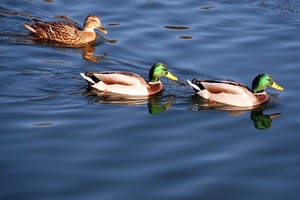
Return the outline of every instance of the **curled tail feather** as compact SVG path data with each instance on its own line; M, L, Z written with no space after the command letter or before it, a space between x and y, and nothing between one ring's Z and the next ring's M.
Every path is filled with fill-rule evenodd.
M24 23L24 26L29 30L34 33L36 33L36 30L32 28L32 26L30 24Z
M196 79L191 80L193 81L187 80L187 81L193 88L195 91L195 92L199 92L200 91L205 90L205 88L201 83L201 82L196 80Z
M91 73L87 72L84 74L85 73L80 73L81 76L86 80L89 85L93 85L99 82L100 80L95 76Z

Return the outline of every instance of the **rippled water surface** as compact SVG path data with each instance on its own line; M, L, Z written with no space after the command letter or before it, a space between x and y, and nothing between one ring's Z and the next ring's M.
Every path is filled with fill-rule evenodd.
M298 0L272 1L208 1L187 0L183 1L151 0L111 1L67 1L3 0L0 6L0 107L1 130L0 139L0 199L236 199L300 199L300 164L299 107L300 19L300 4ZM250 86L253 79L258 73L270 73L276 82L284 87L284 91L267 90L271 101L255 110L239 110L208 102L194 95L193 89L186 85L186 80L194 78L233 79ZM147 78L150 67L157 62L164 62L179 79L178 83L162 78L164 91L147 99L128 98L118 95L105 94L90 89L78 73L89 71L132 71ZM98 31L97 43L84 47L66 47L47 42L35 41L28 36L29 31L22 25L36 19L50 21L70 21L82 26L84 18L91 13L100 17L109 34L103 35Z

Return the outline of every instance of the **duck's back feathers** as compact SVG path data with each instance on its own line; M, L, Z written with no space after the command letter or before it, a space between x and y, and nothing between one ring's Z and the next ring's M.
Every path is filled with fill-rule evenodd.
M121 72L115 71L117 72L88 72L84 75L99 81L95 81L97 84L100 80L103 82L109 85L116 84L129 85L127 86L138 84L147 84L147 82L140 76L134 73L128 72Z
M222 93L222 92L230 94L241 94L251 92L248 87L242 84L236 82L230 81L223 81L205 80L198 80L194 79L193 81L195 82L199 82L208 90L212 93Z

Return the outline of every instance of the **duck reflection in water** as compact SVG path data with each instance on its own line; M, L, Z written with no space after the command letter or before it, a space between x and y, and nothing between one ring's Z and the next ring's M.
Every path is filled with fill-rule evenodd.
M162 92L146 97L131 96L104 92L88 87L83 94L86 98L88 102L88 103L92 103L99 102L102 104L110 104L126 106L139 106L147 104L148 106L148 110L149 114L159 114L167 110L171 107L171 105L175 103L175 100L174 95L171 94L167 95L163 95Z
M281 113L276 113L268 115L263 114L263 111L261 110L259 111L252 111L251 114L250 118L251 118L254 124L254 127L260 130L265 130L269 129L272 125L272 122L273 118L274 118L281 115Z
M106 53L102 53L104 54L101 56L95 56L94 53L98 45L100 45L106 42L103 38L101 39L103 36L99 36L100 39L95 43L90 43L84 46L80 45L70 45L61 43L54 41L47 40L43 39L36 39L32 40L32 43L35 44L40 44L53 47L62 47L59 51L66 53L69 48L70 50L70 51L76 54L81 54L83 58L84 59L91 62L98 62L102 60L109 60ZM111 42L116 42L116 39L115 41L111 40L108 41ZM76 49L80 49L82 51L77 51Z
M244 114L248 112L250 112L250 117L254 124L254 128L261 130L265 130L269 129L272 125L272 122L274 118L279 116L282 114L280 113L268 114L264 114L263 112L268 109L275 106L274 102L268 102L262 105L258 106L254 108L248 107L250 108L245 108L237 107L219 103L212 103L206 100L201 99L201 101L197 96L193 96L191 101L193 101L191 110L206 111L224 111L228 112L229 115L234 116L239 116ZM270 95L272 99L276 98L276 95ZM198 101L200 100L201 102Z

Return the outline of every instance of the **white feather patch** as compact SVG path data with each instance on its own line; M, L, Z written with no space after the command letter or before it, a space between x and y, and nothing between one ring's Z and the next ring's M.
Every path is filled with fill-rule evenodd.
M94 83L95 85L95 83L91 78L86 76L84 73L80 73L81 76L89 82Z
M187 80L188 83L194 88L199 91L201 91L201 89L196 85L191 82L189 81L191 80Z

